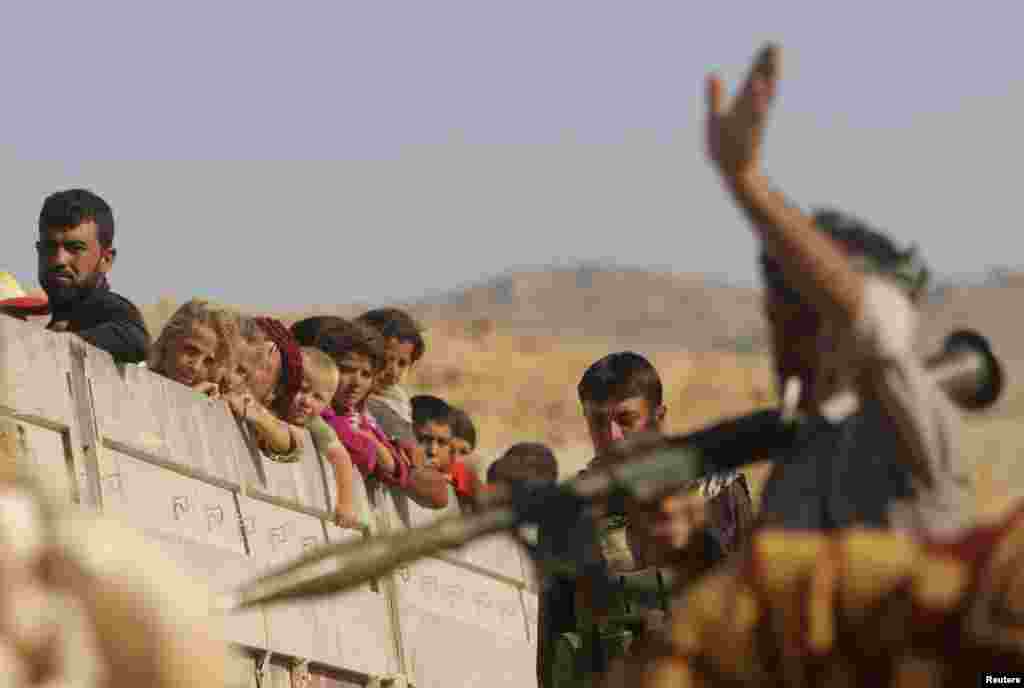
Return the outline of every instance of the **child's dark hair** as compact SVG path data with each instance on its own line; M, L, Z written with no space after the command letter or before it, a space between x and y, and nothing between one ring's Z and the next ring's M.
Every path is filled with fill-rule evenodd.
M432 422L442 425L454 426L453 411L451 406L441 398L430 395L418 395L412 397L410 401L412 409L412 420L414 426L420 426Z
M463 440L469 444L471 450L475 450L477 442L477 436L476 429L469 415L462 408L451 408L452 428L452 433L454 437Z
M620 400L637 396L644 398L653 408L661 405L663 401L663 389L659 375L651 363L645 358L637 353L627 351L609 354L591 365L584 374L578 385L578 395L581 403L603 403L613 400Z
M504 482L514 482L530 480L535 481L556 482L558 478L558 466L556 458L551 449L542 443L518 443L509 449L487 469L487 483Z
M38 225L40 233L50 228L73 228L90 221L95 222L97 229L97 240L102 248L111 248L114 238L114 217L111 207L98 195L86 189L70 189L51 194L45 199L40 213Z
M370 325L379 331L385 339L395 339L402 343L411 343L413 347L411 359L413 364L421 359L425 351L425 343L422 336L422 327L406 312L398 308L388 307L371 310L359 316L356 320Z
M341 322L334 323L320 331L315 340L313 346L325 352L338 362L349 354L355 354L367 356L375 373L383 368L385 360L385 352L384 341L380 334L372 327L355 321L341 320Z
M914 246L903 250L889 237L862 220L848 213L834 209L822 208L814 211L812 216L816 226L841 246L850 257L862 259L858 267L864 271L875 273L896 280L915 302L925 293L930 274ZM759 257L761 273L766 287L784 296L796 298L785 281L782 271L776 260L762 251Z
M344 323L346 319L336 316L323 315L308 317L293 323L290 328L292 334L302 347L314 347L318 337L321 332L331 327Z

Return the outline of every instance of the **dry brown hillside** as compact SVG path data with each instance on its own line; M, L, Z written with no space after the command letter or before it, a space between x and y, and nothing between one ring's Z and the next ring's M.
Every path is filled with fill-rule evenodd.
M469 410L478 424L482 454L489 459L516 441L536 440L548 443L557 451L564 475L574 472L587 458L585 430L574 389L586 366L607 352L628 347L649 355L665 379L670 430L683 432L719 417L774 403L775 395L767 355L758 349L762 334L755 291L720 287L692 278L624 271L569 278L575 272L562 270L551 273L520 273L483 285L439 303L410 307L425 322L428 350L410 381L415 391L429 391ZM1024 287L1011 281L1004 285L953 289L927 308L925 322L927 347L930 351L952 327L971 326L989 336L1008 366L1011 381L1004 401L991 412L970 420L965 452L976 460L983 508L996 512L1011 498L1024 492L1024 472L1016 470L1016 456L1024 447L1018 424L1024 415L1024 398L1012 382L1024 363L1024 332L1014 320L1016 305L1024 302ZM287 322L312 313L333 313L351 318L363 307L340 305L277 314ZM154 333L176 305L168 300L144 310ZM639 313L636 304L648 304Z

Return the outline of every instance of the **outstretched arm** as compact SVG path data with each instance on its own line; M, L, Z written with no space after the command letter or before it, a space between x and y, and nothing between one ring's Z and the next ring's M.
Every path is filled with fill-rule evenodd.
M863 277L849 264L840 248L828 237L814 227L813 220L772 188L762 169L762 152L765 124L776 92L780 66L779 47L768 43L759 53L742 88L727 109L724 104L724 85L717 75L709 76L707 86L708 117L707 122L708 153L726 187L761 239L767 252L779 263L789 284L824 317L838 323L854 323L859 316L863 294Z
M360 517L354 493L355 470L350 456L341 442L337 441L331 444L326 453L326 458L333 467L336 485L336 502L334 511L335 525L346 528L362 529L366 527Z

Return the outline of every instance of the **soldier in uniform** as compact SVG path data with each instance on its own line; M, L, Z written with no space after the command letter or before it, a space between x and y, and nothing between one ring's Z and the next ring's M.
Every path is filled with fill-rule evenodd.
M631 643L650 629L660 626L667 612L672 578L684 570L692 574L705 569L739 548L752 521L751 498L743 474L731 472L696 482L686 493L665 498L653 506L629 505L625 513L609 513L600 523L601 550L613 579L612 594L597 598L591 581L550 573L544 578L540 603L538 671L540 685L546 688L588 686L607 669L608 662L627 653ZM660 433L666 413L660 377L649 361L633 352L618 352L600 359L587 370L577 387L597 459L589 467L600 468L600 456L626 437Z

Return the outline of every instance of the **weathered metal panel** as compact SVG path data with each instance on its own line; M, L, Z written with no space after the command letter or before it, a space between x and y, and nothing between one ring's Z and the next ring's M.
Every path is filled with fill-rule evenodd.
M18 426L25 441L26 456L47 486L65 502L72 502L76 491L74 470L68 460L67 434L40 427L30 423L19 422Z
M84 362L85 374L88 379L96 420L103 438L134 448L139 449L162 459L170 459L170 450L160 419L166 415L161 378L147 370L134 365L117 366L108 353L90 346L86 348Z
M100 471L105 513L141 530L158 534L173 541L201 543L206 540L205 526L203 522L195 489L196 481L159 466L153 465L117 451L107 449L101 454Z
M256 669L255 660L250 654L239 652L234 652L229 655L226 673L227 675L226 688L259 688L256 677Z
M394 673L398 671L398 663L388 601L385 592L387 587L379 580L375 585L367 584L353 590L326 600L330 621L329 632L331 636L330 653L330 664L351 671L368 674ZM362 537L357 533L327 525L327 533L330 542L342 542Z
M185 466L200 473L216 477L234 484L238 483L234 456L221 454L214 449L219 443L210 442L210 436L216 432L212 426L227 418L225 401L210 399L190 388L168 379L149 374L149 383L161 387L164 402L160 407L158 418L168 448L171 461Z
M205 402L201 401L195 406L201 411L200 419L203 436L203 445L206 452L202 464L204 471L233 485L241 485L241 479L238 468L241 459L248 454L248 449L238 429L237 423L226 402L222 400L210 400Z
M319 519L250 498L240 503L252 556L254 576L299 557L306 550L320 546L326 543L323 523ZM329 663L332 654L329 650L331 634L329 606L326 601L309 601L270 606L266 609L269 647L273 652Z
M407 574L398 578L398 596L404 652L417 688L441 688L476 685L522 687L536 684L532 649L526 634L523 608L518 588L439 560L427 559L408 567Z
M262 686L265 688L296 688L292 686L290 669L277 663L271 662L266 668L266 673L263 680Z
M103 488L105 513L138 529L159 545L189 573L205 583L214 592L225 591L251 578L255 561L247 556L234 495L228 490L180 475L168 469L147 463L113 450L106 450L101 457L101 484ZM267 640L262 613L257 609L224 620L226 637L232 641L258 647L266 646Z
M210 545L168 540L160 535L154 535L149 538L161 547L166 554L186 572L206 584L212 594L225 593L251 578L252 561L247 556ZM220 631L225 640L240 645L262 649L268 648L267 622L264 609L258 607L223 615L212 620L220 625Z
M353 493L358 513L370 526L376 533L376 520L373 516L369 493L366 482L362 477L358 470L353 468L354 479L353 484ZM328 497L328 512L333 518L334 506L337 502L337 485L333 465L322 456L319 460L323 478L326 482Z
M70 425L76 417L69 386L70 360L69 335L48 332L37 324L23 322L13 318L0 316L0 364L3 368L5 384L0 389L0 405L21 414L45 418L63 425Z
M525 582L523 555L520 545L510 536L503 534L498 534L493 536L479 539L462 548L457 556L464 560L486 570L507 578L520 582Z
M326 491L323 472L320 466L320 460L313 445L312 439L307 431L305 438L302 456L299 461L287 463L277 462L258 452L256 458L258 462L258 478L248 484L252 492L283 500L322 513L327 513Z
M538 621L539 615L539 599L537 594L526 590L520 592L525 612L528 639L530 644L535 648L537 644Z

